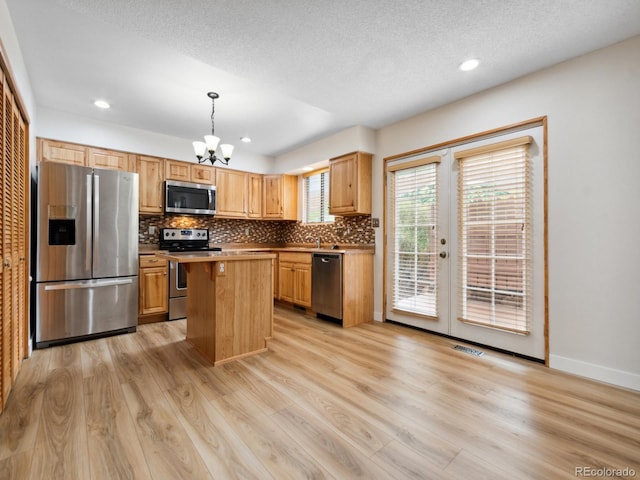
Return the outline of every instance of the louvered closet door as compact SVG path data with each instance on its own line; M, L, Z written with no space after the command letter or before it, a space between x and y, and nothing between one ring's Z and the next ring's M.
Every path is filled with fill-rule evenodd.
M0 412L3 408L26 352L27 322L27 277L28 264L27 260L28 210L27 198L28 190L27 128L8 85L5 77L0 77L2 108L0 108L0 155L2 159L0 170L0 211L2 216L0 220L0 314L1 318L0 341Z
M11 257L12 253L12 217L11 213L13 184L13 166L12 157L13 135L13 99L5 81L3 91L3 129L2 161L3 165L2 178L2 222L3 226L2 247L3 274L2 283L3 296L2 313L3 318L2 327L2 403L5 403L12 385L12 359L13 314L12 310L13 302Z
M479 140L424 154L391 161L386 165L387 187L387 240L386 319L540 359L545 358L544 265L544 184L543 130L540 125L527 129Z

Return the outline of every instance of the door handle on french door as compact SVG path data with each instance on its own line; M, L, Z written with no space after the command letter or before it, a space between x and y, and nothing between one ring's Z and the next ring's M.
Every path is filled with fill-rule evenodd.
M447 252L445 251L441 251L439 254L440 257L443 258L443 259L447 257Z

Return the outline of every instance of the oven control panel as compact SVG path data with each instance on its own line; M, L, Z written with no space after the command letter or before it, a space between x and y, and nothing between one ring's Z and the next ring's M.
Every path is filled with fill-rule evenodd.
M208 229L185 229L163 228L161 231L161 238L166 241L183 241L204 240L208 241L209 237L209 233Z

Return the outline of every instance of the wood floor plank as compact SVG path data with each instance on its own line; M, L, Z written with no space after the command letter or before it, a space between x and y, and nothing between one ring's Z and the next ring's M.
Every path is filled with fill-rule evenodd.
M35 443L41 412L42 399L51 350L33 352L31 358L23 364L19 373L5 409L0 418L0 460L19 453L33 449Z
M122 385L125 397L134 421L136 430L145 458L153 479L173 480L178 479L191 479L204 480L213 478L206 467L195 447L177 418L177 413L172 408L163 394L152 403L147 403L139 385L134 381Z
M84 379L83 386L87 425L88 447L91 466L92 480L133 479L147 479L151 478L142 450L137 438L134 426L117 377L113 369L108 368L108 362L99 364L92 368L93 375Z
M314 454L310 454L301 449L293 439L270 417L260 412L255 411L252 405L244 406L242 395L235 393L230 395L212 400L211 404L227 421L262 463L269 471L274 478L310 478L319 480L333 478L317 461Z
M87 447L86 421L82 390L82 368L79 344L60 346L52 351L47 378L43 393L42 409L29 478L36 480L44 478L75 479L90 477L89 457Z
M640 474L640 393L569 375L527 361L491 351L474 358L451 348L458 342L394 324L373 322L344 330L333 323L319 320L300 310L276 306L274 332L267 352L216 367L209 365L185 340L185 320L139 326L136 333L38 350L25 361L0 420L0 478L66 478L94 480L105 478L278 478L387 478L400 479L517 478L538 480L575 478L575 467L630 468Z
M175 411L179 412L179 417L186 431L202 458L212 476L217 479L251 479L260 480L273 478L247 445L238 436L224 418L210 404L202 393L192 384L185 384L168 391Z

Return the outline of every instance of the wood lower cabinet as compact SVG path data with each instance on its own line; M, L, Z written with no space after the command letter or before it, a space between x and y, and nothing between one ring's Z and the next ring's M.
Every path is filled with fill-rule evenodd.
M164 164L165 160L161 158L142 156L138 156L136 160L136 171L139 175L139 214L163 214L163 206L164 188L163 184L164 178Z
M354 215L371 214L371 207L372 155L364 152L356 152L330 159L329 183L330 181L329 194L330 198L329 213L333 215Z
M153 255L141 255L139 262L139 315L146 315L168 313L168 265L167 260L161 259Z
M268 219L291 220L297 220L297 205L298 181L296 176L286 175L264 175L263 179L263 218Z
M28 126L16 101L12 90L0 69L0 251L0 413L3 410L22 363L28 352L28 257L29 235L28 226L29 210L28 185L30 180L28 154Z
M216 217L241 218L247 218L248 194L248 174L247 172L218 168L216 172Z
M299 305L307 307L311 307L311 269L312 255L309 253L287 252L281 252L278 261L279 266L278 270L279 284L279 299Z

